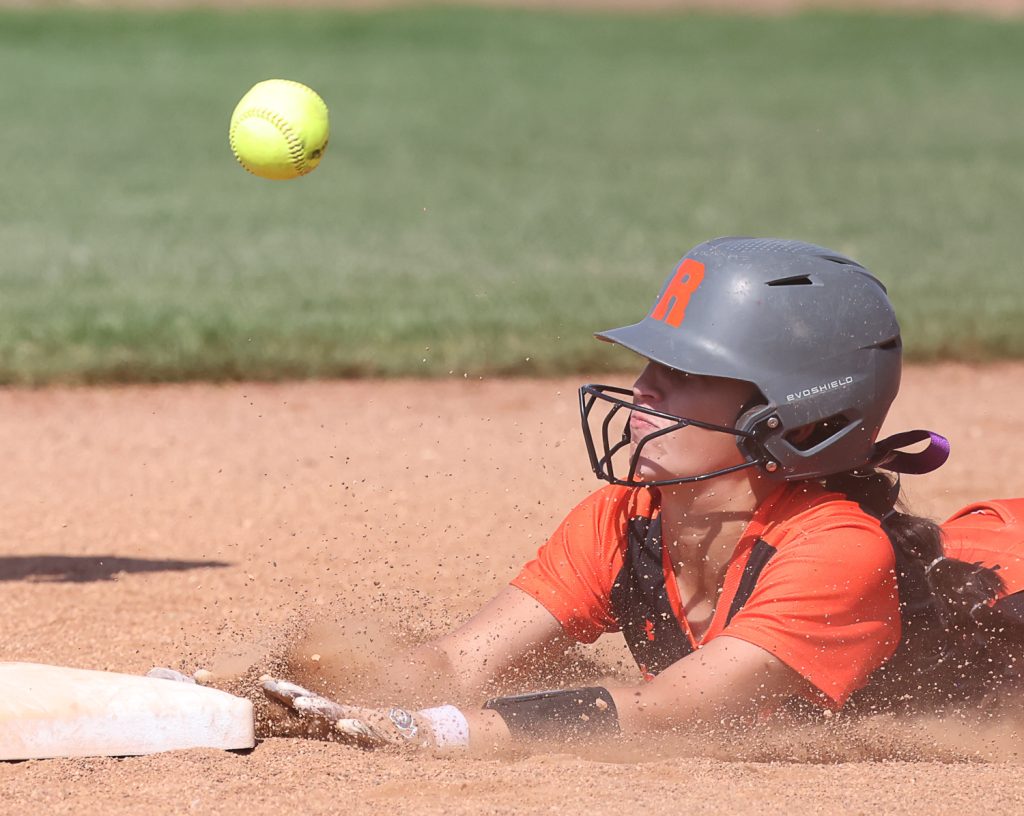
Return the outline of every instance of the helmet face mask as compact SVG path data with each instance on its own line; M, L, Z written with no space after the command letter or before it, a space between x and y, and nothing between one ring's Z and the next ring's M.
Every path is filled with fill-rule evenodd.
M613 484L635 487L655 487L703 481L737 471L767 465L766 458L752 455L750 451L757 447L755 435L747 431L663 412L632 403L633 390L608 385L586 384L579 389L580 408L583 435L592 467L598 477ZM713 433L726 434L735 438L745 461L741 463L691 475L681 475L664 479L643 479L636 477L647 444L657 439L690 427ZM652 431L634 443L630 421L633 412L671 421L670 425ZM616 465L616 461L626 457L616 455L631 448L625 474ZM599 404L604 411L603 417L595 410Z
M705 242L690 250L667 279L647 316L641 322L597 334L598 338L624 346L655 363L697 375L740 380L757 388L764 400L742 412L734 427L716 426L707 429L734 435L746 462L738 467L662 480L658 484L700 481L749 466L784 480L818 478L871 465L877 434L900 385L901 344L898 324L884 286L857 262L826 248L796 241L732 237ZM636 481L636 454L624 478L612 468L611 457L631 442L610 440L607 421L599 435L603 450L599 453L590 428L597 399L615 403L610 395L631 396L630 391L585 385L580 394L584 433L592 465L600 478L620 484L655 484ZM673 431L690 425L706 427L687 418L667 416L679 423ZM643 409L622 400L610 413ZM815 427L811 436L794 432Z

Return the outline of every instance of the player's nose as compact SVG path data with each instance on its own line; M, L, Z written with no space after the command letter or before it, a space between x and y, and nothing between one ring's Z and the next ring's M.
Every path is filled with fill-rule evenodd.
M634 403L652 407L660 398L660 391L657 385L657 379L654 364L648 362L635 381L632 388Z

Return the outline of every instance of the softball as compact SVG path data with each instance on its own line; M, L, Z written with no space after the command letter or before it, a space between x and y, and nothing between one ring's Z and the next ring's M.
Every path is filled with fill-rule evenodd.
M260 177L278 180L290 179L310 173L319 163L328 143L329 132L328 109L321 97L309 87L291 80L271 79L257 83L241 99L232 113L229 130L229 142L233 153L244 169Z

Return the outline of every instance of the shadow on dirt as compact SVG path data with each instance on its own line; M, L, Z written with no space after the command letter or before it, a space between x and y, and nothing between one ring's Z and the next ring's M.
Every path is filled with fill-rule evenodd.
M82 582L109 581L121 574L219 568L230 566L229 562L206 560L198 561L133 558L108 555L73 556L44 555L0 556L0 581L65 582Z

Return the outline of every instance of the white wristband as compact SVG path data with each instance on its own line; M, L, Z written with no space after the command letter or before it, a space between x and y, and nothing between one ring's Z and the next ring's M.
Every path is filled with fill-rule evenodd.
M437 746L441 748L452 747L469 747L469 724L464 714L457 708L451 704L438 707L425 709L416 712L430 723Z

